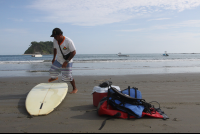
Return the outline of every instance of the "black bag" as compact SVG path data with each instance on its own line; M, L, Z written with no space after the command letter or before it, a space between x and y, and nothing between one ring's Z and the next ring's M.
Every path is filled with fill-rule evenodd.
M112 82L110 81L106 81L104 82L100 84L99 83L99 87L106 88L104 87L108 87L112 85Z
M60 47L60 44L59 47L64 59L67 60L69 59L67 58L69 58L71 53L69 53L66 55L64 55Z

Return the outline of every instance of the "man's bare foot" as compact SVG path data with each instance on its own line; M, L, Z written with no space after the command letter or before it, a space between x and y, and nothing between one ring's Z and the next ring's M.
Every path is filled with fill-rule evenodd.
M71 94L75 94L79 91L76 89L75 89L71 92L69 93Z
M48 82L52 82L56 80L58 80L58 78L52 79L54 78L50 78L48 81Z

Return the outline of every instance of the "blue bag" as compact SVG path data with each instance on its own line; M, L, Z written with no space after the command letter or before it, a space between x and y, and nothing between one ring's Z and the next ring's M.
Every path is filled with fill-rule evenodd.
M108 91L108 99L107 97L108 104L109 104L115 108L121 111L128 113L128 115L131 115L137 117L135 118L140 118L142 117L142 113L143 111L150 112L150 108L151 106L148 102L147 104L143 98L142 100L142 95L140 91L136 88L134 87L132 88L128 87L128 89L126 89L120 92L115 89L114 87L110 87Z

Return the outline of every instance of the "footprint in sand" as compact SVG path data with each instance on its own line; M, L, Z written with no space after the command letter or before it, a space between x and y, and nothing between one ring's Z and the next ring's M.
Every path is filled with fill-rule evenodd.
M176 118L174 118L173 121L178 121L178 119Z
M166 107L164 108L171 109L176 109L176 107Z

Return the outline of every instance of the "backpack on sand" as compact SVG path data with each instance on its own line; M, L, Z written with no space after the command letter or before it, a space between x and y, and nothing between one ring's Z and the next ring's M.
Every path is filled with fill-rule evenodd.
M141 93L138 89L134 87L132 88L128 87L128 88L120 92L113 87L112 88L109 84L110 87L108 91L108 96L104 98L100 101L98 106L97 111L100 116L105 115L109 115L110 117L105 120L99 130L101 130L105 124L106 122L106 120L108 120L112 118L122 118L124 119L139 118L145 117L161 118L165 120L168 119L167 115L162 111L161 110L159 105L159 108L154 108L154 106L150 104L152 103L147 103L142 97Z

